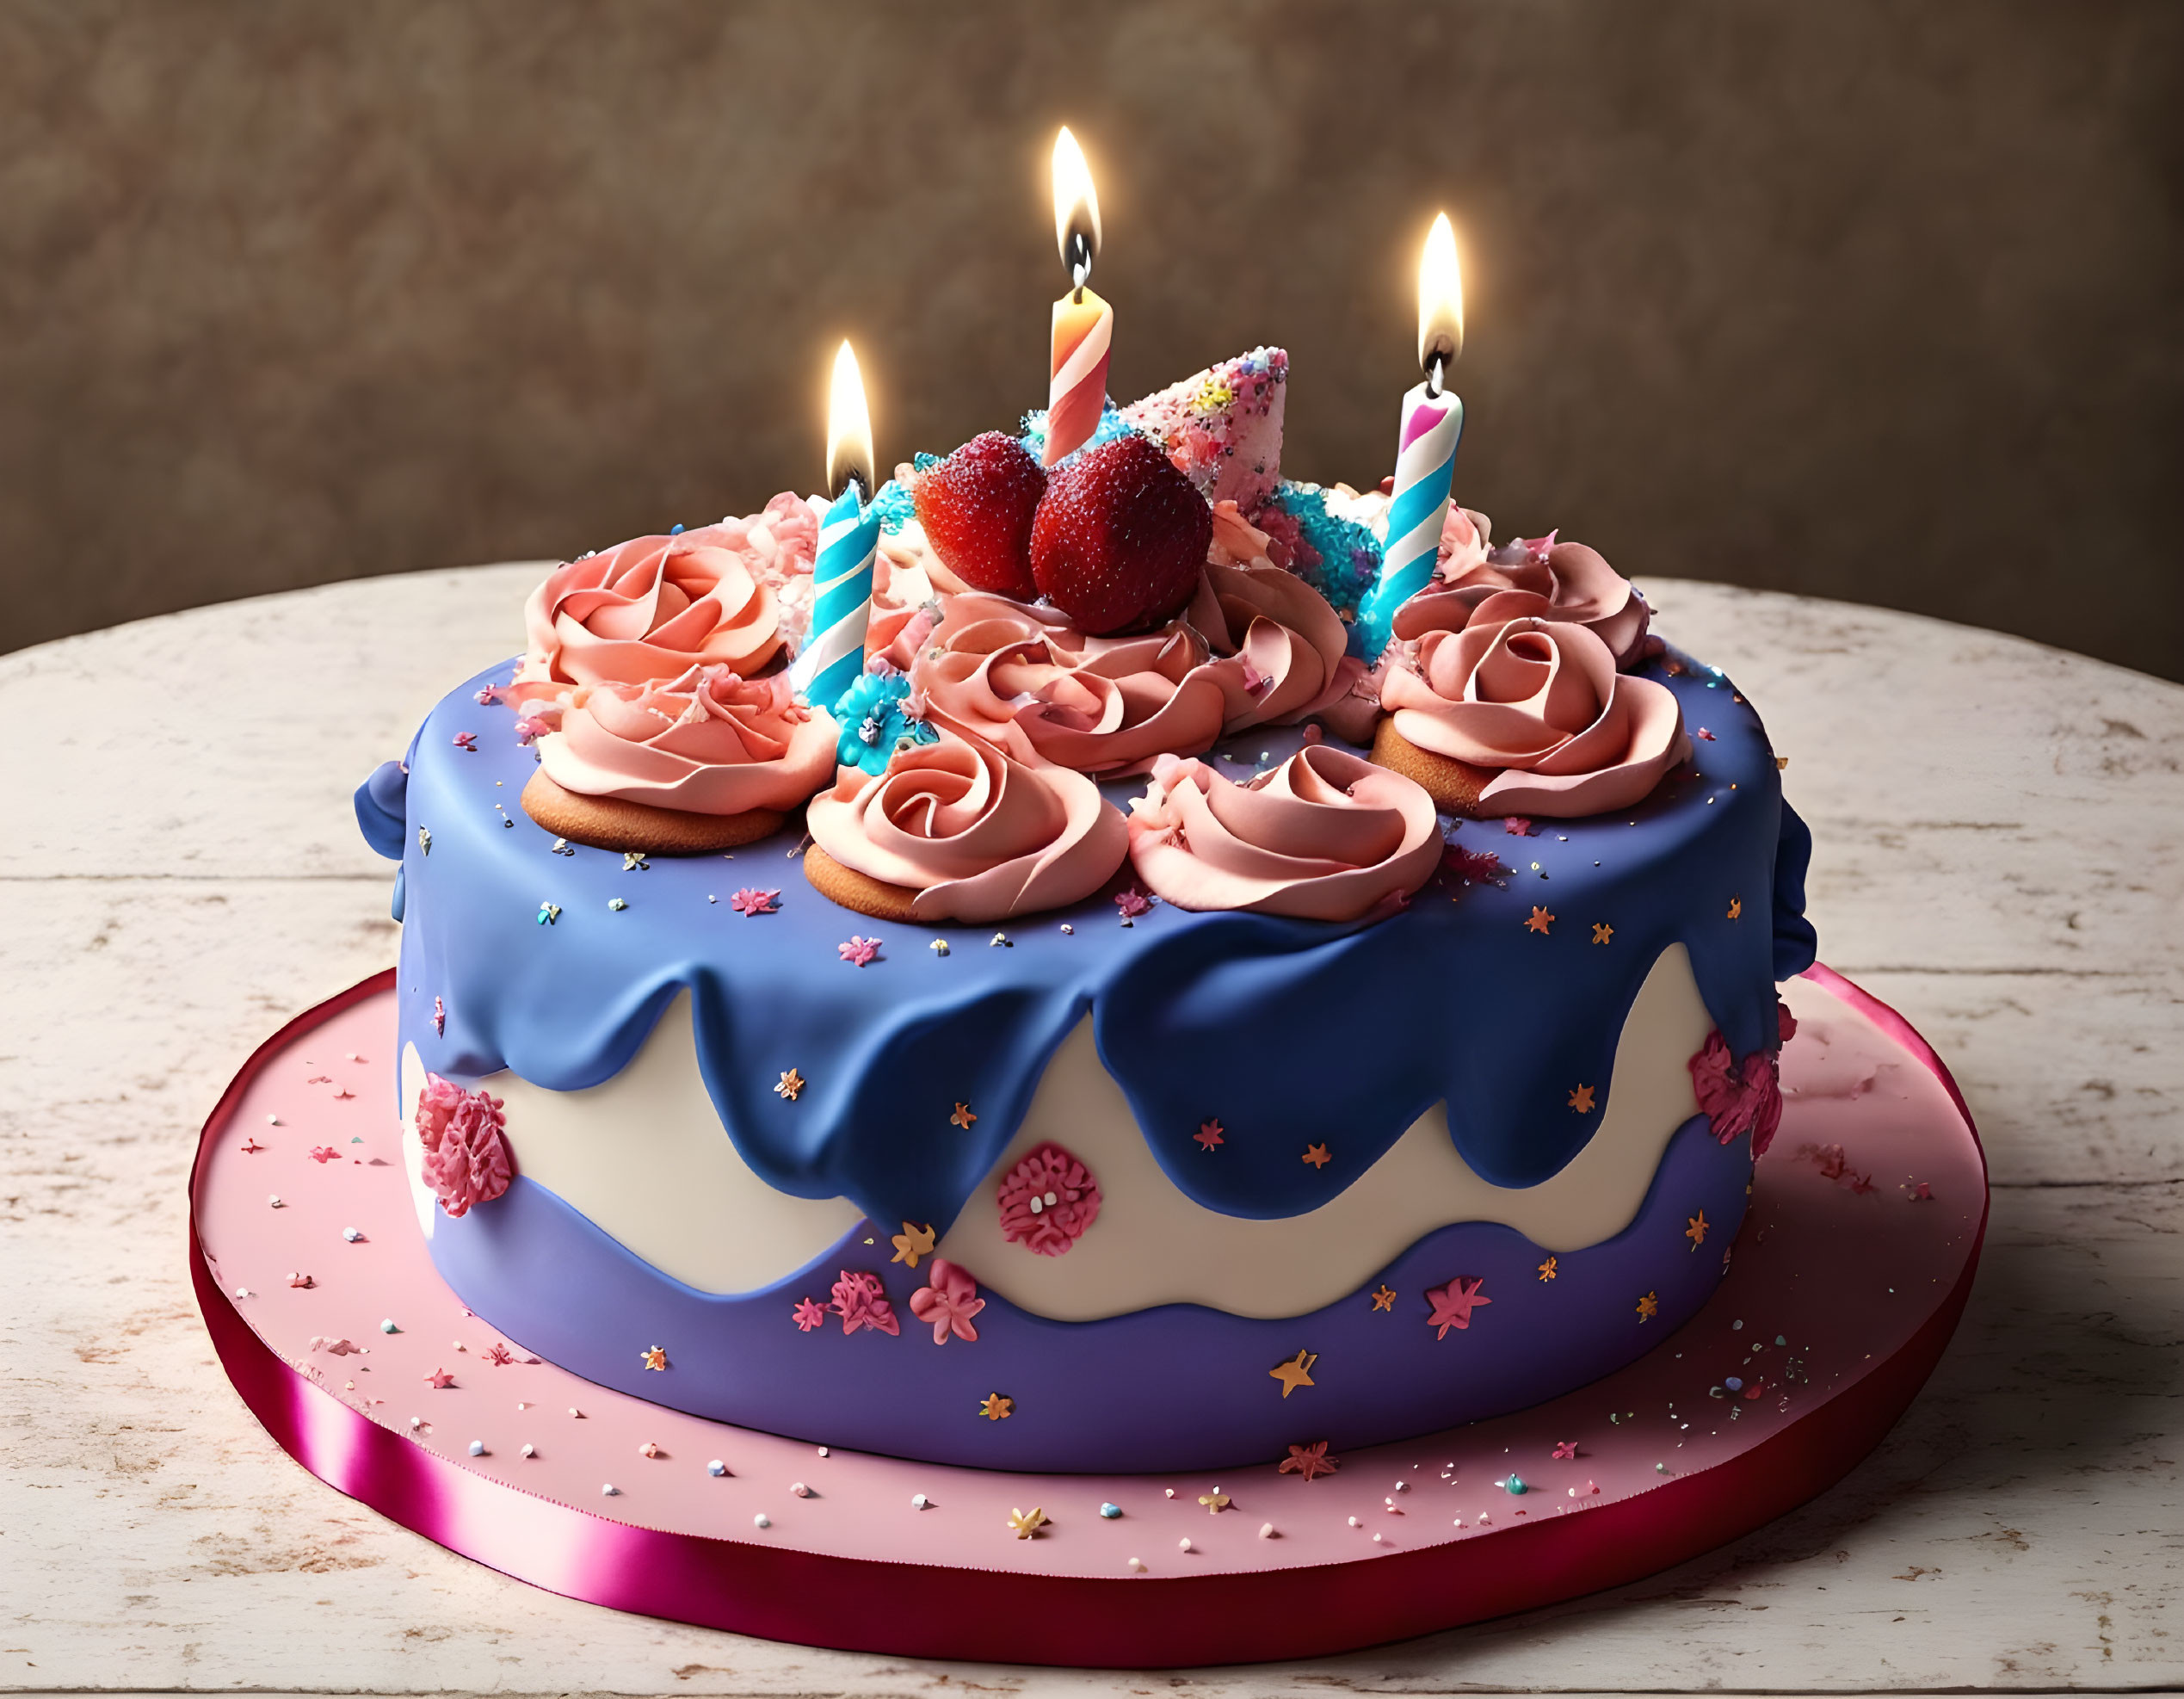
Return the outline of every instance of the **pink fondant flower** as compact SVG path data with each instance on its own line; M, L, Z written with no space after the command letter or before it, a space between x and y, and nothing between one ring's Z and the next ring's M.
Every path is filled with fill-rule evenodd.
M1132 919L1151 911L1151 904L1147 896L1140 890L1132 887L1116 893L1114 899L1122 918Z
M414 1122L424 1151L423 1177L451 1218L460 1218L474 1205L499 1198L509 1188L513 1172L504 1137L503 1103L480 1090L467 1091L435 1074L429 1073L416 1102Z
M844 1334L853 1334L863 1327L894 1336L899 1336L899 1325L879 1276L868 1272L843 1270L834 1285L830 1311L840 1317Z
M851 938L837 946L838 955L844 961L860 967L877 959L880 940L853 935Z
M1003 1236L1043 1256L1058 1256L1066 1253L1097 1219L1101 1198L1099 1183L1082 1161L1064 1148L1050 1141L1033 1149L1008 1171L999 1185L998 1201Z
M1482 1294L1484 1277L1458 1276L1443 1287L1428 1290L1426 1295L1431 1307L1428 1325L1438 1328L1436 1338L1444 1339L1452 1327L1460 1331L1469 1330L1474 1309L1491 1304L1494 1301Z
M515 721L514 728L518 744L527 747L554 728L545 718L534 715L526 715Z
M935 1257L929 1270L930 1284L910 1294L910 1307L920 1321L932 1325L935 1344L945 1344L951 1336L975 1344L978 1336L972 1319L987 1306L977 1294L976 1283L967 1271L953 1263Z
M743 887L735 892L731 897L731 907L746 917L774 912L780 893L779 890Z
M334 1147L324 1146L315 1146L310 1148L309 1153L312 1158L321 1165L336 1158L339 1153Z
M821 1326L827 1313L825 1308L806 1295L793 1309L793 1320L800 1331L808 1332Z
M1717 1029L1710 1033L1703 1047L1687 1063L1697 1099L1718 1141L1725 1146L1741 1134L1750 1133L1754 1157L1765 1154L1778 1128L1783 1109L1774 1052L1756 1050L1733 1066L1724 1035Z
M454 746L469 752L477 752L476 734L472 732L456 733L452 741Z

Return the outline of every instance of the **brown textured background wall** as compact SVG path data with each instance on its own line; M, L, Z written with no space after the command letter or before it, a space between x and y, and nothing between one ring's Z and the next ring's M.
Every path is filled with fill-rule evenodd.
M337 578L471 560L566 553L816 483L823 367L836 337L855 336L874 386L883 456L947 447L1040 398L1046 305L1058 283L1043 179L1053 124L1075 125L1098 169L1109 238L1099 280L1119 312L1114 389L1124 399L1255 341L1283 343L1295 360L1286 468L1319 479L1378 478L1409 370L1415 244L1436 205L1459 220L1471 309L1459 493L1508 531L1562 526L1629 570L1721 578L1925 610L2184 677L2184 595L2175 504L2184 451L2184 8L2169 0L1481 0L1481 3L781 3L232 4L10 0L0 29L0 647L190 604Z

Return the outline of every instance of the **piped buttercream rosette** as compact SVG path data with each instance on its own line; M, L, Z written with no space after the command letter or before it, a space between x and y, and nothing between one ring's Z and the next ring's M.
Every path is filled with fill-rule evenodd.
M833 788L811 800L806 819L815 850L805 856L807 876L825 895L879 917L984 924L1067 905L1093 894L1115 873L1127 853L1127 832L1121 816L1089 779L1068 769L1021 761L983 739L944 728L938 742L898 750L877 776L843 766Z
M1437 579L1397 609L1393 627L1397 639L1417 639L1433 631L1458 631L1526 617L1583 626L1607 644L1619 670L1627 670L1644 658L1651 611L1634 585L1616 571L1598 552L1584 545L1535 538L1474 555L1460 550L1447 560Z
M645 683L594 683L575 686L562 715L560 729L540 740L540 769L523 794L524 806L540 824L561 836L604 847L687 853L750 841L779 828L785 815L824 787L835 772L837 730L830 718L798 703L786 674L746 680L724 664L693 667L671 680Z
M517 701L563 698L573 685L608 683L634 684L677 677L695 666L719 665L744 677L761 671L781 648L783 637L774 590L757 576L746 555L754 546L750 522L635 539L558 567L534 590L526 603L527 654L509 693Z
M1390 666L1381 694L1391 716L1376 734L1374 759L1420 780L1443 807L1479 815L1571 818L1628 807L1650 794L1669 769L1688 757L1691 745L1675 695L1655 680L1619 673L1607 642L1581 623L1527 616L1491 625L1476 621L1460 631L1429 631L1419 640L1416 661Z
M1157 763L1145 794L1132 801L1129 828L1131 861L1146 887L1168 902L1191 911L1231 909L1336 922L1356 921L1383 907L1392 911L1434 874L1443 848L1433 800L1417 782L1331 746L1313 744L1246 784L1237 784L1200 760L1164 757Z

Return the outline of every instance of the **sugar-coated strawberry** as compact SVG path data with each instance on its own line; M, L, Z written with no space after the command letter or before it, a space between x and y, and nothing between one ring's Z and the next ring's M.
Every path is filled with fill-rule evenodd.
M1103 635L1153 625L1181 610L1197 586L1212 536L1212 513L1205 499L1159 447L1132 433L1081 452L1054 470L1037 512L1031 539L1031 566L1038 590L1089 634Z
M1033 517L1047 487L1046 473L1017 439L996 431L975 437L917 476L912 491L916 510L933 549L950 569L972 587L1029 602L1037 596L1029 559Z

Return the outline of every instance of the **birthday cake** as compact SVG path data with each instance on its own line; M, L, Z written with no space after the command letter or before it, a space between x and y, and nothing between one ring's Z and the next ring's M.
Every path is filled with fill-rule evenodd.
M1497 542L1482 514L1436 508L1414 594L1375 599L1406 527L1399 496L1286 480L1280 462L1287 356L1260 349L1096 419L1059 455L1039 414L831 504L784 494L753 516L635 540L557 567L528 598L523 653L460 683L357 794L365 835L399 866L399 1093L416 1216L447 1285L514 1344L610 1387L737 1426L901 1457L1010 1470L1152 1472L1317 1459L1525 1407L1604 1375L1652 1349L1699 1309L1725 1271L1753 1171L1780 1115L1778 984L1814 961L1801 888L1809 847L1756 712L1726 677L1664 643L1638 590L1595 550L1550 536Z

